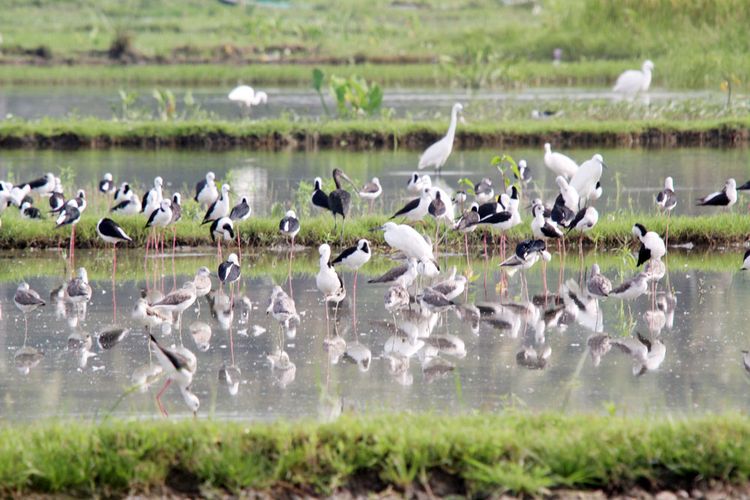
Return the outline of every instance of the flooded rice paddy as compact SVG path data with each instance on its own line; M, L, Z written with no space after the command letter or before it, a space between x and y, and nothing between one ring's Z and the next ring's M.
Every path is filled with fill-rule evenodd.
M475 410L496 411L510 407L542 411L642 414L683 414L750 409L741 350L750 347L746 332L750 277L736 270L742 258L673 252L667 259L668 273L651 292L628 302L612 298L596 300L579 287L583 268L597 261L615 285L635 272L632 261L612 252L586 256L585 262L572 250L561 269L557 253L545 272L549 288L561 296L543 299L542 268L538 264L524 274L507 275L497 267L499 260L473 257L468 290L454 300L457 305L437 314L415 304L395 314L386 312L382 298L388 286L366 283L395 263L378 253L359 273L355 315L351 273L342 271L348 297L337 310L329 307L329 322L315 283L317 252L301 251L292 256L282 249L260 255L245 254L242 263L243 276L237 289L219 291L214 276L212 292L184 312L181 326L154 332L163 345L183 346L195 354L198 364L191 389L202 401L198 415L227 419L269 420L283 417L331 419L343 412L362 414L392 411L470 412ZM216 255L179 252L176 258L145 258L138 251L121 249L114 281L110 251L78 252L76 266L87 267L94 295L85 307L50 298L50 292L68 281L66 261L54 252L8 253L0 258L0 416L18 421L54 416L106 417L157 417L159 412L153 398L164 382L141 383L157 359L150 358L145 330L130 314L142 292L153 298L192 278L199 266L217 267ZM293 295L301 321L293 335L285 334L265 311L274 283ZM16 286L23 278L49 302L29 315L27 335L22 313L12 304ZM167 411L176 416L190 416L175 386L163 396ZM463 256L439 257L445 273L455 264L461 274L470 271ZM221 370L236 366L229 384ZM129 330L123 335L112 335L112 325ZM609 352L596 350L609 341ZM279 362L279 348L289 357Z
M112 172L116 183L128 180L140 195L157 175L163 176L167 190L191 193L195 184L209 170L215 171L218 180L231 182L233 197L248 196L255 215L279 214L292 206L305 215L308 204L307 196L298 196L299 181L311 183L317 175L329 180L333 167L341 168L360 185L376 175L383 185L384 193L376 205L376 210L393 213L412 197L405 189L409 176L416 168L419 152L401 150L372 152L310 151L261 152L241 150L218 152L159 150L47 151L13 150L0 153L0 178L22 182L49 172L65 172L65 180L77 186L94 188L94 182L106 172ZM750 152L740 148L725 149L691 148L657 150L635 149L573 149L564 151L580 163L600 151L609 167L603 175L604 196L596 204L601 213L620 210L653 211L653 196L662 188L665 175L672 175L679 198L675 214L710 213L711 209L694 207L693 199L720 189L726 177L735 176L739 185L750 178ZM498 154L508 154L517 160L526 159L532 172L531 194L551 202L555 195L554 174L543 166L543 149L514 148L502 151L491 149L453 152L437 182L449 191L459 189L459 180L466 177L476 182L489 175L497 185L501 176L489 163ZM355 204L360 203L361 210L366 210L366 205L355 198Z

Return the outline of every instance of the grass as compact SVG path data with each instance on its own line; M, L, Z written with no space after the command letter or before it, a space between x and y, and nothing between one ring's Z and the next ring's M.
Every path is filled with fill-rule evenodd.
M164 69L136 68L132 77L146 83L197 82L211 83L248 82L309 82L310 65L354 65L340 70L378 73L377 68L358 65L363 62L387 63L390 82L428 84L430 79L461 86L554 83L580 84L584 83L611 84L618 73L648 57L656 62L655 86L717 89L726 79L745 89L750 78L749 42L745 34L750 18L750 9L744 0L684 0L676 3L671 0L585 0L544 2L538 11L530 6L504 6L494 1L424 0L405 7L397 2L339 1L250 2L246 7L229 7L216 2L168 0L160 2L129 1L41 0L32 3L14 0L5 3L0 29L3 34L1 61L5 63L3 81L114 81L112 74L131 72L120 68L76 70L82 64L119 66L125 61L191 66L200 63L212 63L226 68ZM125 40L125 58L109 59L107 52L115 39ZM562 49L564 63L555 68L549 63L555 48ZM432 71L407 69L412 64L433 63ZM52 69L29 70L21 65L55 65Z
M750 420L736 414L678 419L589 416L531 415L511 412L503 415L441 416L429 415L387 415L363 418L347 416L327 425L308 422L264 424L202 421L164 422L128 422L110 421L97 425L75 421L0 426L0 493L9 497L35 493L108 496L136 492L170 491L186 494L228 492L236 495L246 490L298 494L328 495L344 489L363 492L392 488L400 492L423 490L440 495L542 494L558 488L602 489L609 492L625 491L638 485L650 490L687 488L713 481L744 483L750 475L750 459L745 451L750 444Z
M235 122L215 120L192 120L165 122L151 120L127 122L89 118L75 120L51 119L28 121L14 119L0 122L0 147L20 147L59 148L128 146L133 147L188 147L225 148L235 146L249 146L262 149L301 148L334 148L363 150L377 148L424 148L445 133L445 120L415 121L410 120L294 121L279 119L250 122ZM596 119L498 122L490 121L476 122L460 127L456 136L457 148L538 144L548 141L564 146L705 145L734 145L747 143L750 138L750 117L704 118L690 121L660 119L600 121Z

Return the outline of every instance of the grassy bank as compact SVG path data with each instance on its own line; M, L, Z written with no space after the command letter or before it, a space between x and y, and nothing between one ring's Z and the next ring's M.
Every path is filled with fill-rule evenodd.
M732 213L700 216L674 216L670 223L670 244L691 244L703 246L741 244L750 232L750 219L746 214ZM296 239L296 244L315 248L325 242L340 245L352 245L360 238L368 238L377 246L384 246L383 233L377 230L388 218L378 215L358 217L346 222L343 238L339 237L341 228L334 230L333 220L328 214L302 219L301 230ZM60 243L67 244L70 231L66 229L54 230L54 220L30 221L21 218L17 211L11 209L3 213L0 231L0 248L7 249L38 248L56 248ZM644 224L648 229L664 234L666 219L658 216L623 212L610 214L601 218L595 229L583 239L587 248L595 244L602 249L620 248L633 242L631 228L636 221ZM252 217L238 225L243 244L258 248L286 245L286 240L278 231L279 219L272 217ZM177 243L181 246L200 246L211 245L208 224L201 226L198 220L184 219L176 225ZM104 248L106 244L96 235L95 224L104 213L85 212L76 230L76 248ZM144 246L147 235L143 216L126 217L114 217L133 239L135 246ZM525 222L506 233L511 244L530 237L530 217ZM440 244L460 253L464 245L464 236L449 230L447 240ZM468 235L469 244L476 250L480 248L485 233L490 234L490 227L483 227ZM429 220L425 225L416 229L434 237L434 224ZM574 232L568 240L577 244L578 236ZM167 239L171 240L172 235L169 231ZM496 240L500 233L493 233Z
M0 148L74 148L149 147L208 148L251 147L255 149L289 149L335 148L358 150L385 148L424 148L445 134L446 125L444 120L417 122L406 120L307 121L267 120L252 122L233 122L213 120L194 120L171 122L150 121L126 122L89 118L77 120L47 119L36 121L13 120L0 122ZM555 121L476 122L460 127L456 134L455 148L504 147L527 145L539 145L549 141L561 147L590 146L730 146L747 144L750 140L750 118L719 118L689 121L673 120L606 120Z
M424 491L439 496L454 494L541 494L559 488L602 489L608 492L624 491L637 486L650 490L687 488L713 481L744 483L750 475L750 459L745 451L750 444L750 420L738 415L699 417L685 420L606 417L508 414L454 417L418 416L344 417L331 424L298 423L254 424L227 422L108 422L101 425L74 423L48 423L0 427L0 491L4 496L54 492L76 495L119 495L131 492L157 492L165 490L183 494L239 493L253 489L275 494L330 494L340 491L365 493L391 488L398 492Z

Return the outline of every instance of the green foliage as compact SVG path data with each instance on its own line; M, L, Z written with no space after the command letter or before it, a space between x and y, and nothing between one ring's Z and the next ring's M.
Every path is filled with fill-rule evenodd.
M503 64L501 56L493 50L490 44L477 47L465 47L463 55L457 56L444 55L440 59L440 67L443 72L450 76L452 83L461 87L473 90L493 86L498 82L507 63Z
M176 100L172 91L168 89L154 89L151 96L156 100L157 106L157 115L160 120L165 121L174 119L176 115Z
M318 95L326 115L330 117L330 112L325 101L322 90L325 76L321 69L317 67L313 69L312 76L312 85Z
M361 77L353 76L344 78L333 75L330 77L329 86L330 92L336 101L338 114L340 118L367 116L373 116L379 112L382 104L383 96L383 92L380 86L376 83L367 81Z

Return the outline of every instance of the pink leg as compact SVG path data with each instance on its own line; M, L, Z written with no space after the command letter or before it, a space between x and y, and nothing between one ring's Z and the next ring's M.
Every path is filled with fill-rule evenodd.
M156 400L160 410L163 416L168 417L168 414L161 402L161 398L163 394L167 389L171 383L173 379L169 378L168 378L163 387L159 392L156 397Z

